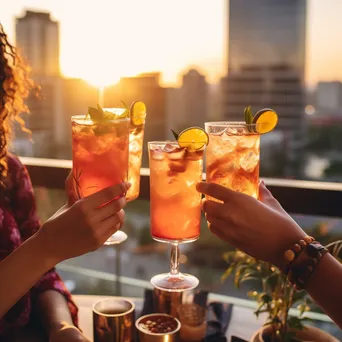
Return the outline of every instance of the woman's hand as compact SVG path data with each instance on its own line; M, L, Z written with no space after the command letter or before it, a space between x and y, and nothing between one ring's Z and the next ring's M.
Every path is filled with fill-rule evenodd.
M40 238L43 245L47 251L47 255L53 256L53 262L57 263L63 260L81 255L97 249L102 246L106 239L116 232L122 226L124 218L124 213L123 208L126 204L125 194L130 187L130 183L126 182L104 189L86 198L81 199L73 204L69 203L63 207L47 221L43 225L37 234L37 238ZM115 198L119 199L113 200Z
M68 325L64 325L63 327L57 330L50 334L49 342L90 342L90 340L83 335L80 330L73 326Z
M213 183L199 183L197 187L198 191L224 202L220 203L203 199L203 207L210 230L221 239L226 241L252 256L258 259L273 263L279 267L283 267L283 257L284 251L292 247L292 245L306 235L304 232L286 212L272 195L262 182L259 187L260 201L250 196L229 189Z

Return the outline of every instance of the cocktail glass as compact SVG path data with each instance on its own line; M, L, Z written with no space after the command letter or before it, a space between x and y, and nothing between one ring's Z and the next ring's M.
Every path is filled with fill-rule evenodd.
M95 122L85 115L72 116L72 143L73 165L74 181L76 194L78 198L86 197L99 191L107 187L127 181L128 173L129 139L129 119L125 118L99 122ZM123 232L119 231L107 240L105 244L108 245L119 243L123 241L127 238Z
M201 196L196 189L196 184L202 180L203 160L204 150L190 151L185 148L180 148L177 142L148 142L149 153L150 173L150 196L151 234L154 240L171 244L171 249L170 272L154 276L151 280L152 285L156 288L162 290L179 292L195 288L199 282L197 278L191 275L179 273L179 245L185 243L193 242L199 238L200 232L201 208Z
M131 118L129 125L129 159L128 176L128 180L131 184L131 188L127 191L126 196L126 201L130 202L138 198L140 190L140 171L142 159L143 145L144 129L146 114L142 115L134 115L134 122ZM126 233L119 229L111 238L112 244L118 244L124 242L128 237ZM104 111L108 112L117 113L118 108L103 108ZM135 121L138 124L134 124Z
M206 122L205 129L209 136L209 143L206 149L206 176L207 182L213 182L234 190L247 194L258 199L259 170L260 148L260 135L257 131L255 124L247 124L243 122ZM207 197L212 200L216 200L209 197Z
M132 185L128 191L126 195L126 200L129 202L134 200L139 197L140 187L140 172L142 160L143 145L144 131L144 124L146 115L139 117L135 116L135 120L136 119L143 124L139 125L134 125L131 119L129 133L129 159L128 180Z

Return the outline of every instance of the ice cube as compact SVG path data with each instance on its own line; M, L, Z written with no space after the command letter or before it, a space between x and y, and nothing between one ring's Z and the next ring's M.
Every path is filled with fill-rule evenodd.
M209 133L210 137L211 135L216 136L221 136L225 133L226 129L226 127L215 127L215 132L211 132Z
M240 163L241 168L248 172L252 172L258 164L259 162L259 154L258 154L253 151L249 151L241 156Z
M173 150L169 151L168 154L168 158L171 160L183 160L185 156L186 152L186 149L184 148L176 147L178 148L173 148ZM165 146L164 149L165 151Z
M129 152L132 153L137 153L139 152L141 148L139 142L136 140L132 140L129 145Z
M240 147L245 148L251 148L255 145L257 140L255 136L251 135L249 136L244 136L239 138L239 142L238 142Z
M173 144L166 143L168 144L164 145L163 150L164 152L169 153L170 153L175 150L179 149L179 147Z
M187 165L186 160L174 160L169 162L169 167L170 171L177 173L182 173L186 171L186 169Z
M155 160L161 161L161 160L165 159L165 154L162 149L158 148L155 149L150 151L151 155L151 157Z

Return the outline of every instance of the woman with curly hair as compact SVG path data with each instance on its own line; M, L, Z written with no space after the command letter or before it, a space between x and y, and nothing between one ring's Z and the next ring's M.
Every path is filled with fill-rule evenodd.
M88 341L77 327L77 309L67 289L53 267L60 261L83 254L97 248L122 225L124 214L122 209L126 203L123 195L129 187L130 183L125 183L105 189L98 193L76 202L72 190L72 179L70 175L67 184L69 202L51 218L41 226L37 214L33 190L29 176L25 168L16 157L8 153L8 144L11 134L11 125L16 121L26 130L20 114L29 111L24 102L34 85L29 77L28 70L14 47L10 43L0 23L0 262L0 341L15 341L17 331L37 321L43 325L50 342L66 341L70 342ZM113 201L117 197L121 198Z

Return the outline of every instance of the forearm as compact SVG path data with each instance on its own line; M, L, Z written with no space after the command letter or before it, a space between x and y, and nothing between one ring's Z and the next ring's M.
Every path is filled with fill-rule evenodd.
M342 304L342 293L341 289L342 279L342 266L334 257L327 253L327 254L323 256L315 271L310 278L307 284L307 291L319 306L324 310L327 315L331 317L340 328L342 328L342 312L341 308Z
M42 275L55 265L55 261L47 256L43 249L44 245L43 241L41 241L39 234L37 234L29 239L3 260L0 264L0 279L2 280L0 283L0 318L2 318L7 312L24 294L28 292L33 285L37 282Z
M54 332L59 330L65 326L73 326L73 321L65 298L60 292L53 290L48 290L39 294L36 305L36 309L39 316L49 336Z

